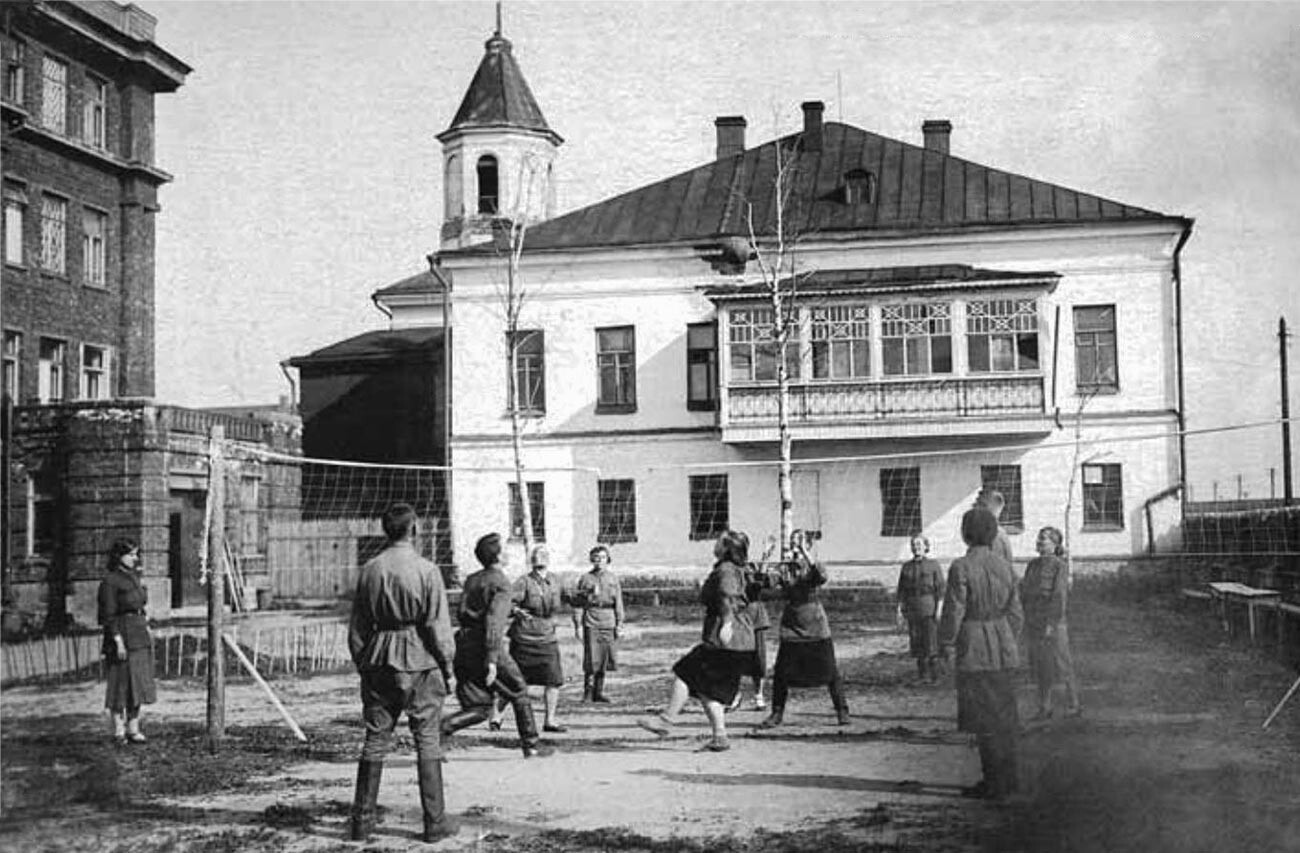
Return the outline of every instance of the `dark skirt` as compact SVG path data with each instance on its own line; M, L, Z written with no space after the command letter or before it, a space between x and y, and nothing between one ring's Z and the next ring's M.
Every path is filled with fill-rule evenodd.
M838 678L838 672L832 639L805 641L782 640L779 645L775 668L775 678L790 687L804 688L829 685Z
M750 670L743 674L755 679L760 679L766 676L768 665L768 659L766 637L768 629L755 627L754 631L755 639L755 650L751 654Z
M522 672L526 684L547 687L559 687L563 685L564 680L558 643L522 643L513 640L510 645L510 653Z
M1030 639L1028 646L1030 666L1039 687L1046 688L1073 679L1073 664L1069 645L1068 632L1065 623L1058 623L1056 633L1050 638L1040 631L1037 636Z
M938 657L940 653L936 618L932 616L908 617L909 643L910 652L914 658L923 659Z
M672 672L686 684L692 697L704 701L714 701L728 706L738 693L742 676L753 670L753 652L721 649L699 644L674 664Z
M129 650L126 661L117 660L115 654L106 658L106 691L105 708L118 712L156 702L156 692L154 677L154 659L152 648Z
M956 677L958 708L958 730L981 735L1003 735L1014 734L1019 725L1018 711L1012 681L1012 672L1008 670L970 672L958 671Z
M617 670L615 630L611 628L600 628L584 627L583 640L583 665L584 673L601 673Z

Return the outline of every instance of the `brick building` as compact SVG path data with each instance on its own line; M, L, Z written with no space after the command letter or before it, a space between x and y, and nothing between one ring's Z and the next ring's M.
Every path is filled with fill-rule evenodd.
M3 579L6 616L26 612L53 630L94 622L94 596L108 544L125 535L139 541L153 615L204 601L196 571L206 509L208 434L219 423L238 446L292 450L298 434L271 423L155 405L155 225L160 187L172 178L154 162L155 96L176 92L192 69L155 43L155 18L136 6L111 2L6 2L0 5L3 28L2 150L3 160L3 366L4 424ZM233 539L253 575L265 569L264 543L258 534L268 514L266 482L293 475L249 457L227 467L228 495L258 516L246 519L236 510L227 519Z

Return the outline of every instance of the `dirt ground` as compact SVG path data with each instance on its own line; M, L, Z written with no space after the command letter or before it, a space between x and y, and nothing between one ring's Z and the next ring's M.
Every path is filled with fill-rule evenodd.
M636 727L634 720L666 699L671 661L692 644L698 627L635 613L609 686L612 705L582 704L577 686L566 688L561 708L570 732L550 736L556 755L524 760L511 730L466 729L450 743L445 773L449 811L461 826L458 835L426 849L444 851L645 851L651 853L722 851L1144 851L1300 850L1300 696L1264 731L1260 725L1295 677L1294 671L1239 639L1229 639L1203 605L1168 594L1139 594L1119 583L1082 580L1076 584L1071 629L1086 715L1026 731L1021 741L1024 801L996 804L960 798L960 788L979 778L977 753L956 729L952 684L917 685L902 634L857 623L852 612L832 612L836 642L853 715L850 726L837 727L824 690L795 691L784 727L768 734L750 732L763 715L746 704L727 719L734 747L722 755L699 751L707 728L699 710L663 742ZM364 846L343 841L361 733L355 674L276 678L273 686L310 738L299 744L254 683L234 680L227 689L227 738L215 756L205 747L205 684L193 678L160 682L158 703L146 709L147 745L116 749L107 741L101 683L10 688L0 698L0 850L98 853L388 851L418 849L419 807L409 734L389 760L380 795L382 823L372 842ZM567 673L579 673L577 643L568 635L563 644ZM1022 713L1034 709L1028 677L1019 685Z

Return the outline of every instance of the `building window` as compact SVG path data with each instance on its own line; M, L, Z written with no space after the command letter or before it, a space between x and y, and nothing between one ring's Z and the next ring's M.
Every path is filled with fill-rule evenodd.
M57 484L56 479L43 471L28 474L27 480L26 521L26 553L28 557L52 558L57 538Z
M67 201L60 197L46 194L42 198L41 221L41 267L47 271L58 274L64 274L66 270Z
M1082 468L1083 492L1083 529L1115 530L1123 528L1122 478L1121 464L1084 464Z
M537 542L545 542L544 482L527 482L526 487L528 496L532 527L532 539ZM524 541L523 509L517 482L508 483L510 510L510 540L515 541Z
M22 105L25 101L25 70L26 56L25 43L18 41L11 41L7 40L5 46L5 67L4 72L3 95L5 100L15 104Z
M845 173L844 198L846 205L873 204L875 196L876 181L874 174L864 169L853 169Z
M952 370L952 346L951 305L944 303L902 303L882 306L882 340L883 372L887 376L950 374Z
M68 67L66 63L46 55L42 62L42 90L41 123L45 128L61 133L66 132L68 91L67 87Z
M734 309L730 314L728 324L730 375L732 382L776 382L779 348L776 338L775 312L772 308ZM796 379L801 375L799 347L796 334L790 334L786 348L787 378Z
M478 214L496 215L499 211L499 180L497 159L491 155L486 155L479 158L476 165L478 188Z
M11 401L15 402L19 401L22 334L18 332L5 330L3 340L3 394L7 395Z
M107 214L91 209L83 209L83 275L87 285L98 287L106 287L106 258Z
M543 330L519 330L508 341L513 356L514 388L518 403L517 410L523 414L540 415L545 413L544 334Z
M242 475L240 481L240 515L241 537L240 546L242 555L248 557L260 556L265 553L265 541L264 514L261 509L262 489L262 478L260 473Z
M1117 366L1116 333L1116 313L1114 305L1078 307L1074 308L1074 317L1076 356L1076 386L1080 393L1113 393L1119 390Z
M109 351L103 347L84 345L82 351L81 398L88 400L104 400L110 397L109 369L110 365Z
M916 467L881 469L880 482L882 513L881 536L909 537L922 529L922 521L920 487L920 469Z
M43 404L62 400L64 396L64 385L66 346L63 341L47 338L41 338L39 343L38 360L38 401Z
M596 330L597 342L598 394L596 412L617 413L632 412L636 410L635 332L632 326Z
M713 474L711 475L694 475L689 477L690 540L715 539L729 528L729 496L727 474Z
M9 264L21 266L25 264L24 244L27 198L24 190L19 184L5 182L3 191L4 261Z
M810 330L813 379L843 379L866 378L870 376L870 308L865 305L834 305L812 308Z
M106 148L106 123L107 83L89 76L86 80L85 99L83 106L83 124L82 131L84 143L101 150Z
M635 483L631 478L617 480L598 480L598 541L611 544L637 541Z
M716 323L688 324L687 331L687 409L694 411L712 411L718 408L718 377Z
M1024 530L1024 520L1020 465L981 465L981 491L998 491L1004 497L1004 507L999 520L1002 527L1019 532Z
M971 373L1034 371L1039 369L1039 337L1036 299L1001 299L985 301L973 301L967 304L966 329L969 368Z
M462 185L463 177L461 171L461 159L459 155L450 155L445 163L444 190L444 219L448 221L461 218L464 214L462 193L463 189Z

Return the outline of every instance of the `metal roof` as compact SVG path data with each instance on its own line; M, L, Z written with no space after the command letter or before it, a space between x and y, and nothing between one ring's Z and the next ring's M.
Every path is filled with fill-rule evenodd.
M422 294L439 293L443 290L441 281L429 271L425 270L379 289L372 294L372 299L382 299L388 297L411 294ZM443 276L449 276L449 273L443 272Z
M511 42L497 31L485 44L485 53L449 128L437 137L444 140L458 131L473 128L520 128L535 131L551 137L557 144L562 140L549 127L513 55Z
M443 330L440 326L402 329L371 331L330 345L303 356L299 356L289 359L288 364L299 368L333 363L414 360L424 360L437 353L443 337Z
M747 210L752 204L755 231L759 236L775 234L774 188L778 149L793 167L792 193L786 206L787 234L852 235L1020 227L1026 226L1169 219L1160 213L974 163L946 153L895 140L839 122L825 122L821 146L804 146L798 132L530 227L526 249L538 250L688 243L748 233ZM846 194L846 176L862 170L870 174L864 200L850 204ZM458 250L467 254L485 251L481 246Z
M961 264L910 266L814 271L798 276L793 292L801 294L851 293L867 291L887 292L956 289L965 287L1016 286L1039 284L1053 289L1060 278L1060 273L1045 271L1011 271L979 268ZM762 282L742 285L717 285L703 288L704 295L716 301L735 299L749 299L767 294L767 288ZM781 286L785 289L789 278L783 280Z

